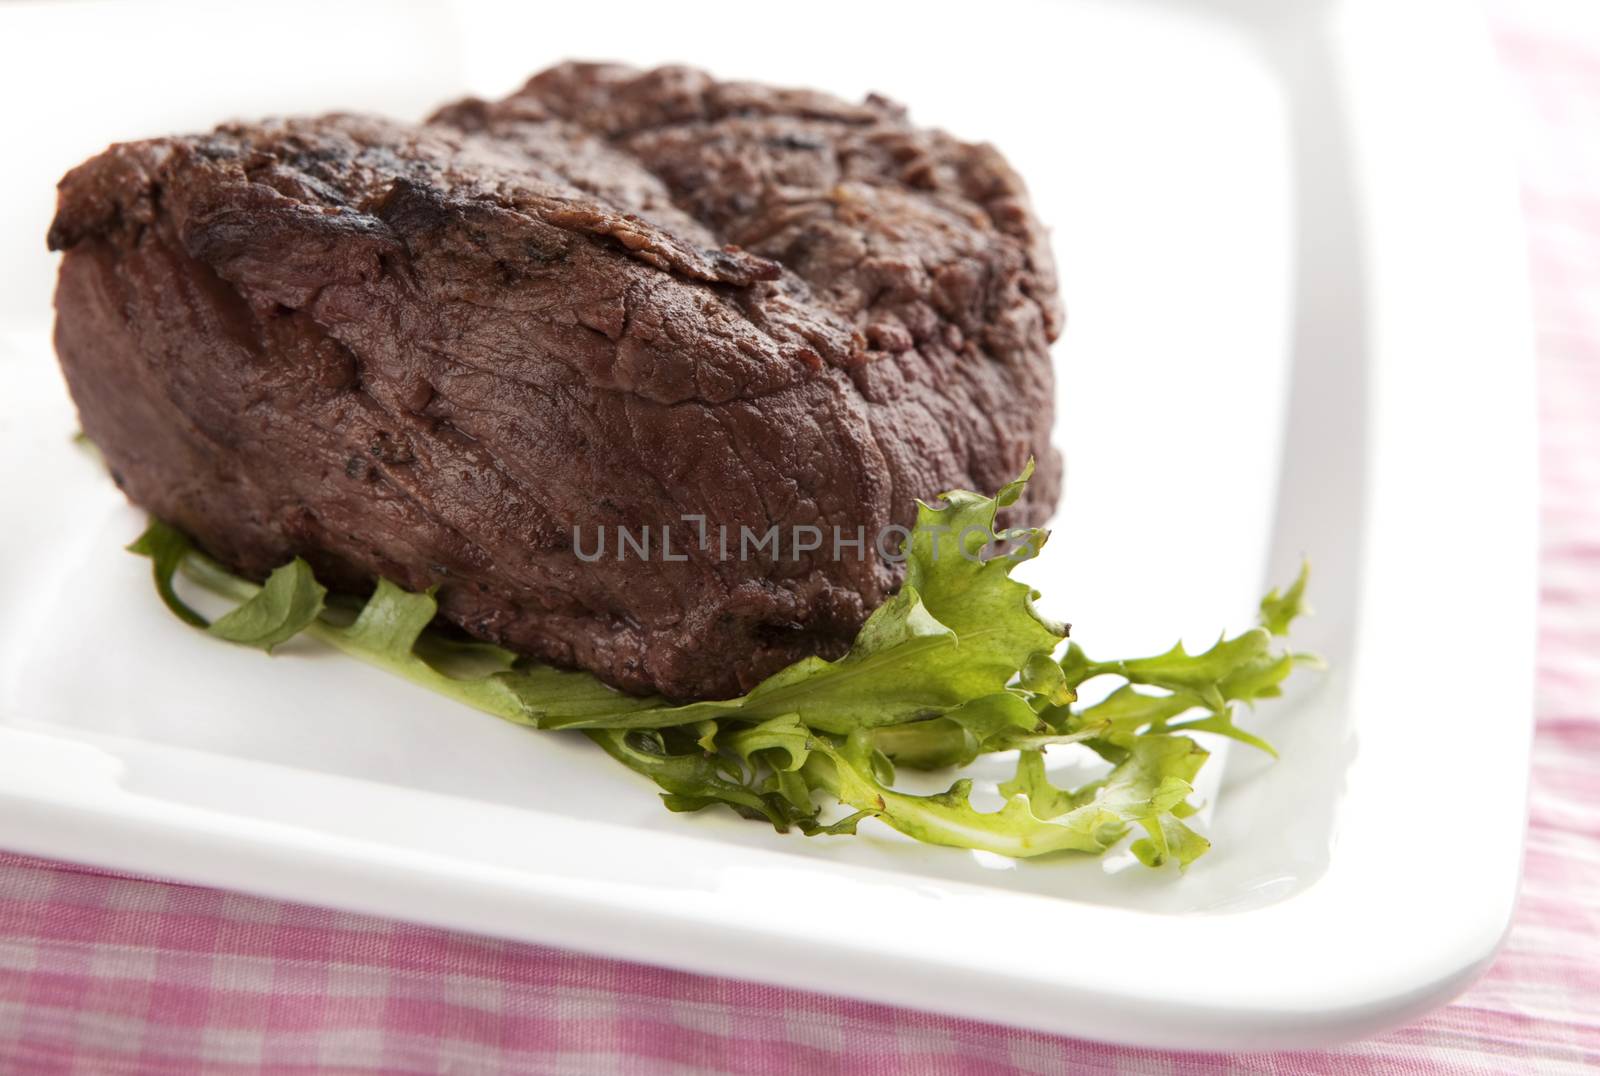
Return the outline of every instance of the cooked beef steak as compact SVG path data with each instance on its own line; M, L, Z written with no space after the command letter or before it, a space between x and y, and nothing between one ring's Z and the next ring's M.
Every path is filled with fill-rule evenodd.
M1035 455L1040 467L1014 517L1039 523L1057 500L1049 345L1062 324L1050 254L1019 179L994 149L909 126L902 109L876 96L857 106L811 92L715 81L697 70L566 64L541 73L505 101L451 104L420 127L352 114L226 125L209 134L117 145L66 175L48 243L62 251L55 344L83 424L131 500L186 531L220 561L255 579L300 554L331 587L362 593L381 575L413 590L436 587L442 616L472 635L563 665L587 668L618 687L682 698L734 695L802 655L837 655L898 581L897 567L870 551L874 533L914 520L915 501L955 487L994 491ZM867 536L867 550L750 557L684 542L702 515L711 534L803 525ZM574 541L671 526L683 560L576 556Z

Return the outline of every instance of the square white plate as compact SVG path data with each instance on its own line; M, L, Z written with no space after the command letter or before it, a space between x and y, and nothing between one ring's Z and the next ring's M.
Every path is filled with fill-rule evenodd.
M606 50L634 63L683 60L729 75L905 99L919 121L997 143L1031 182L1040 213L1054 225L1071 322L1058 354L1068 487L1052 545L1031 574L1092 653L1138 653L1248 625L1256 597L1310 555L1317 616L1298 634L1332 664L1256 719L1284 759L1220 751L1209 768L1213 851L1184 876L1127 868L1126 858L1018 863L907 843L869 823L857 840L783 837L727 814L668 815L651 788L575 735L535 734L454 706L303 642L272 659L210 641L175 622L152 597L147 563L120 551L143 523L69 438L75 426L46 338L53 261L42 249L55 177L108 140L207 126L225 115L356 106L414 116L462 90L501 94L544 63L593 50L594 10L513 14L425 5L363 29L360 48L250 21L247 29L169 9L159 42L184 74L166 86L118 76L119 64L162 69L147 50L121 47L147 14L127 5L13 5L0 14L0 91L21 101L47 72L40 36L96 27L50 112L29 113L12 139L39 151L6 171L5 407L0 432L7 523L0 533L0 847L483 932L1121 1042L1207 1049L1325 1044L1399 1022L1456 992L1489 960L1509 920L1519 868L1531 702L1536 506L1533 386L1515 188L1503 151L1491 57L1483 30L1451 3L1147 2L958 7L808 6L803 22L741 6L690 18L670 5L632 7L607 18Z

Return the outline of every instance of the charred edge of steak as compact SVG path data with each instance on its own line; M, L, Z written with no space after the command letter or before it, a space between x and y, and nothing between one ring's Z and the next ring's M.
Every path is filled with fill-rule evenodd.
M682 559L579 559L574 535L669 527L682 537L694 515L714 534L809 526L850 535L913 522L916 501L953 488L998 489L1033 455L1040 469L1010 520L1038 524L1056 503L1060 462L1048 443L1054 390L1048 348L1062 323L1051 256L1020 181L995 150L911 126L901 108L876 97L856 106L816 93L716 81L698 71L568 63L541 73L503 102L459 101L419 127L351 114L226 125L209 134L117 145L66 175L48 243L65 252L57 294L56 349L83 423L133 502L186 531L222 563L256 579L298 554L335 588L361 594L381 575L413 591L436 586L441 618L470 634L558 664L589 669L621 689L683 699L733 696L804 655L838 656L900 578L877 554L728 557L690 546Z

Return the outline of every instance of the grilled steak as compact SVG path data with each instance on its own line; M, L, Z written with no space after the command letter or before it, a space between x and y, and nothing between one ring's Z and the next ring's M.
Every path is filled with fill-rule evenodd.
M300 554L332 588L362 593L381 575L413 590L436 587L441 617L472 635L562 665L587 668L619 688L683 699L734 695L805 654L837 655L898 581L898 567L872 548L886 526L912 523L916 500L958 487L993 492L1035 455L1040 467L1013 519L1040 523L1057 500L1049 345L1061 323L1051 258L1020 181L995 150L910 126L902 109L876 96L852 105L818 93L715 81L696 70L567 64L542 72L506 100L456 102L420 126L346 114L220 126L214 133L117 145L66 175L48 243L62 252L54 340L83 425L129 499L185 531L222 563L255 579ZM740 545L744 533L765 537L776 524L782 547ZM820 548L793 539L795 527L819 529Z

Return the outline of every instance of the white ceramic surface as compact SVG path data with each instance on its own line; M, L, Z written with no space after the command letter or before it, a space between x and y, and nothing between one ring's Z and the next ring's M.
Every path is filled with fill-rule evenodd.
M467 3L455 32L429 35L434 4L385 26L385 48L414 57L409 81L367 49L311 86L271 63L271 36L207 63L256 75L215 111L172 87L127 85L110 117L78 107L22 118L41 153L5 178L6 295L0 461L7 515L0 542L0 847L1114 1041L1209 1049L1323 1044L1396 1023L1451 995L1488 961L1509 920L1519 864L1531 702L1535 506L1533 385L1517 210L1486 36L1451 3L1140 2L922 8L909 28L885 5L814 5L815 25L764 27L748 4L727 24L662 5L627 9L601 47L573 14L497 14ZM74 423L47 344L49 183L105 138L202 125L224 113L352 104L410 115L457 89L498 94L544 63L600 49L636 63L681 58L721 73L901 97L919 120L997 142L1027 178L1055 232L1072 322L1058 352L1068 488L1054 540L1030 573L1093 652L1152 651L1246 625L1260 591L1310 555L1316 616L1302 634L1333 666L1258 716L1284 760L1221 751L1210 768L1212 853L1181 878L1087 860L1018 863L914 845L869 825L858 840L787 838L726 814L668 815L651 790L577 736L531 733L454 706L299 641L272 659L212 642L172 621L150 594L147 564L120 551L142 522L70 441ZM45 67L9 32L110 15L112 5L0 11L6 99ZM111 43L78 65L117 79ZM957 36L986 59L946 62Z

